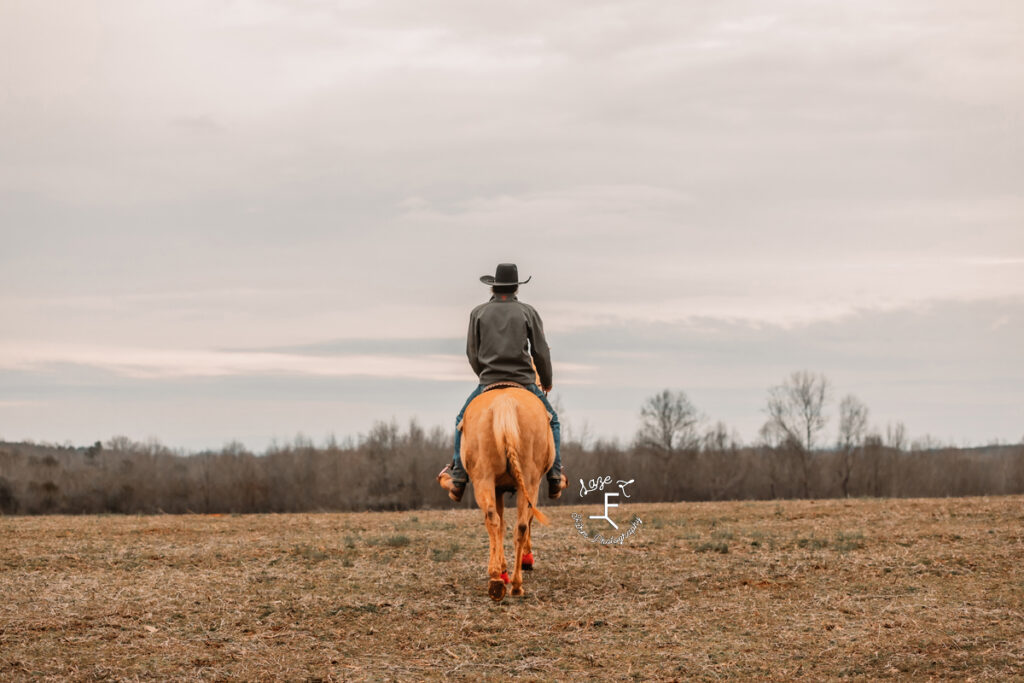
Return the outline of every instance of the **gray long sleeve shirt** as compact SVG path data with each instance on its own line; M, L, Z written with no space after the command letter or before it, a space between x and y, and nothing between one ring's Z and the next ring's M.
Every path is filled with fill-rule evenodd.
M552 368L549 349L544 334L541 318L533 307L520 301L513 295L494 295L488 302L478 306L471 311L467 341L467 357L481 384L510 381L526 385L535 383L536 379L531 361L532 356L542 388L552 387Z

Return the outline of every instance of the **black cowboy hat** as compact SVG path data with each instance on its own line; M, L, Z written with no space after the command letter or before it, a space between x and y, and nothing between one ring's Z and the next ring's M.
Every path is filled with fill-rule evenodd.
M480 277L481 282L489 286L516 286L529 282L532 276L521 282L518 281L518 270L516 264L503 263L497 266L494 276L486 275Z

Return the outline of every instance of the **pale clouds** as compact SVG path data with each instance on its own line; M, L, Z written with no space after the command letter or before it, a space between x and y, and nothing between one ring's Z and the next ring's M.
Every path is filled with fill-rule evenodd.
M62 346L12 346L0 346L0 369L43 372L55 366L76 365L109 372L117 376L135 379L152 380L179 378L276 375L331 377L361 376L439 381L471 381L473 377L466 369L464 360L458 356L420 355L415 357L380 354L349 355L332 357L259 352L146 348Z
M422 353L400 355L381 352L326 354L227 349L140 348L107 345L94 347L72 344L27 345L16 343L0 344L0 370L43 372L62 366L80 366L131 379L167 379L240 376L255 377L266 375L304 377L367 377L445 382L472 382L475 378L462 355ZM585 383L593 368L576 363L566 362L559 365L561 382L568 384ZM387 346L381 341L369 340L368 346ZM447 346L458 348L458 342L453 341Z
M832 383L828 439L834 435L836 404L848 392L867 402L875 429L902 420L913 438L928 435L956 443L984 443L994 439L1019 441L1024 420L1024 364L1019 362L1024 340L1024 299L997 302L947 303L885 312L863 311L832 320L784 326L708 317L678 322L617 322L550 334L556 370L555 394L568 435L631 438L643 400L662 388L685 390L709 423L721 420L752 442L763 422L766 390L798 368L824 373ZM84 443L125 431L137 439L153 435L169 443L193 448L215 446L237 437L256 449L300 431L317 437L365 432L375 420L417 418L429 425L450 425L474 380L459 352L462 338L341 340L304 346L193 352L99 348L86 355L75 349L39 349L31 356L6 347L0 357L0 417L5 425L0 437L66 439Z
M424 8L415 3L323 6L317 3L85 2L56 11L49 3L8 2L3 10L4 80L10 94L1 121L20 135L8 141L6 185L84 205L217 197L252 201L268 190L299 193L327 205L330 183L352 185L364 191L468 196L574 185L658 180L719 199L731 191L756 201L796 185L807 196L905 192L1008 190L1020 145L1009 139L1013 108L1022 101L1020 11L1010 4L980 3L967 10L958 4L816 3L716 3L713 7L657 3L525 3L498 13L457 2Z

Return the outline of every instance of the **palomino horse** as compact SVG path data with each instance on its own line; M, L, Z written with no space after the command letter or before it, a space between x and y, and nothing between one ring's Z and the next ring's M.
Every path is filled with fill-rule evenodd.
M533 518L547 526L549 520L536 506L536 495L541 481L554 462L555 450L548 412L539 398L524 388L511 387L485 391L471 402L464 415L461 459L471 481L477 503L483 512L490 543L488 568L490 597L497 602L503 599L508 578L503 544L504 528L504 492L516 491L517 519L514 534L515 557L511 591L514 596L523 596L522 569L533 569L530 535Z

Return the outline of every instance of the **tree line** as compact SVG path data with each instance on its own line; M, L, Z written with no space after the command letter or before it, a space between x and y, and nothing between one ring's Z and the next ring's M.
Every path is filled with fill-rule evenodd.
M635 502L868 496L881 497L916 497L1024 494L1024 445L994 445L977 448L946 447L927 437L907 444L905 429L898 422L881 429L869 426L869 408L849 394L840 400L836 441L824 442L831 388L823 375L801 371L769 390L765 407L766 420L756 443L746 444L722 422L708 423L682 391L665 390L649 398L640 409L640 427L628 446L613 441L565 438L561 450L571 485L556 504L579 504L581 480L604 476L635 482L627 491ZM403 429L394 421L376 423L368 434L339 443L333 439L319 446L303 436L258 455L238 443L193 454L178 453L155 441L135 442L123 436L83 447L0 442L0 514L163 513L266 513L472 507L472 494L455 506L437 484L434 476L451 458L452 434L440 428L426 430L413 420Z

